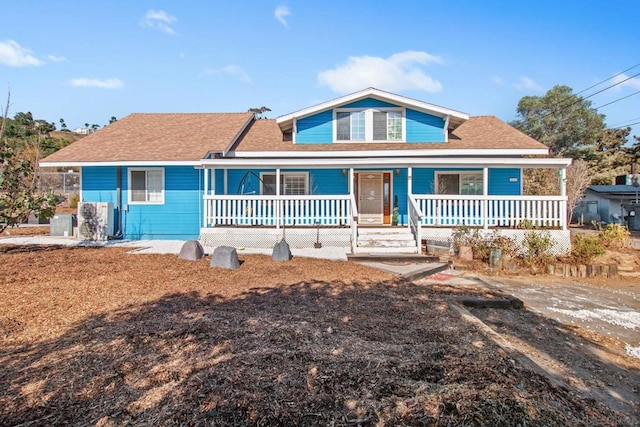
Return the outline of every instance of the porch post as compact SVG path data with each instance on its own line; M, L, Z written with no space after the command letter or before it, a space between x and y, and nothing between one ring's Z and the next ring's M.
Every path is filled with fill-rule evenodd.
M407 216L411 215L410 214L410 203L411 203L409 199L412 197L412 167L408 167L407 170ZM407 223L407 227L411 229L411 221L408 217Z
M223 170L223 194L226 195L228 194L228 169L226 168L224 169Z
M209 195L209 173L210 169L205 166L203 169L204 175L204 191L203 196ZM207 228L207 219L209 215L209 200L203 197L204 206L203 213L203 227Z
M488 206L488 167L483 167L483 199L481 204L482 216L482 220L484 230L488 229L488 214L487 210Z
M276 180L276 186L275 193L277 197L276 204L276 229L278 229L279 231L280 226L280 222L282 218L282 202L279 198L280 194L280 178L281 180L280 173L281 173L280 168L276 168L276 172L275 176Z
M348 188L349 192L350 195L354 195L354 169L350 167L348 176L349 176Z
M561 226L563 230L567 230L567 222L568 224L567 216L568 212L567 211L566 176L566 167L563 167L560 171L560 187L561 195L563 199L561 203L561 210L560 214L561 222Z

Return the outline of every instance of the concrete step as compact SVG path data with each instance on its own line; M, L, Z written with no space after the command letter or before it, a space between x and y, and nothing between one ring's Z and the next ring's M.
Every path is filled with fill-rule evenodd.
M384 246L375 247L360 246L356 248L356 254L417 254L417 246L383 247Z
M402 235L398 234L399 235L358 235L358 242L368 242L385 241L394 242L392 241L399 242L406 242L411 241L415 242L414 236L410 234L406 235Z

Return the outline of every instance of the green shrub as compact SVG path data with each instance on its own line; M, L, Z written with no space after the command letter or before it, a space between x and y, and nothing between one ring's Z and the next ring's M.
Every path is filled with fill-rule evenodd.
M526 233L523 240L524 257L523 261L529 266L540 265L544 265L548 263L552 257L550 253L553 243L549 232L545 230L541 231L531 231Z
M77 193L73 193L69 198L69 207L75 209L78 207L79 198L79 194Z
M623 226L618 224L608 224L605 229L601 230L599 234L599 238L601 243L607 248L622 248L630 246L630 234L628 230Z
M578 234L575 237L572 247L572 254L579 262L588 262L597 256L605 253L605 249L601 242L600 238L597 236L589 236Z

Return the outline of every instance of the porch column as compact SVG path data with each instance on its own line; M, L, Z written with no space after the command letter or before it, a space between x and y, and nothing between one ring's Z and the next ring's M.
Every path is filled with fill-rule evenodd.
M204 176L204 186L203 191L204 189L203 195L205 196L209 195L209 174L210 170L206 166L203 168ZM204 198L203 221L203 227L207 227L208 223L209 209L209 200Z
M483 171L483 199L481 204L482 216L482 220L484 230L488 229L488 211L487 213L488 205L488 168L484 166Z
M226 168L224 169L223 170L223 194L226 195L228 194L228 169Z
M409 217L411 211L410 204L410 199L412 196L412 167L407 167L407 217ZM411 221L409 218L407 221L407 226L410 230L411 228ZM419 246L422 242L418 242Z
M280 229L280 224L282 217L282 201L277 199L276 204L276 229ZM276 196L280 196L280 187L281 175L280 177L281 172L280 168L276 168L276 172L275 176L276 180L276 187L275 192Z
M560 171L560 189L561 195L563 199L561 203L561 210L560 214L561 222L561 226L563 230L567 230L567 226L568 222L567 217L568 212L567 211L567 201L566 196L567 198L566 187L566 167L563 167Z
M348 180L349 180L348 185L348 190L350 195L354 195L354 169L352 168L349 169Z

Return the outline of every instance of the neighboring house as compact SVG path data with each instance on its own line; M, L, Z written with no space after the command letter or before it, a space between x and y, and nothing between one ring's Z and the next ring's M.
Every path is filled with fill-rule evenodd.
M629 220L628 216L630 209L630 205L638 205L640 202L640 187L629 185L591 185L587 189L583 198L580 204L581 209L578 213L588 217L590 213L597 213L603 223L612 223L628 225ZM636 229L632 225L631 229Z
M379 90L370 88L270 120L256 119L252 113L187 114L132 114L56 152L41 162L41 167L81 167L81 202L113 202L118 232L128 239L201 239L205 244L270 247L284 235L291 245L311 247L318 237L325 246L350 246L353 252L372 251L371 242L384 240L384 231L400 231L410 236L409 250L418 251L423 240L447 241L454 227L468 225L523 237L519 225L524 219L549 228L561 253L570 247L566 218L565 173L571 159L549 158L547 147L492 116L472 117L468 114ZM563 188L557 196L522 196L522 176L525 168L558 168ZM402 228L391 226L396 218ZM382 234L371 237L372 229Z
M90 130L91 129L78 127L73 130L73 133L81 135L86 135L90 133Z

